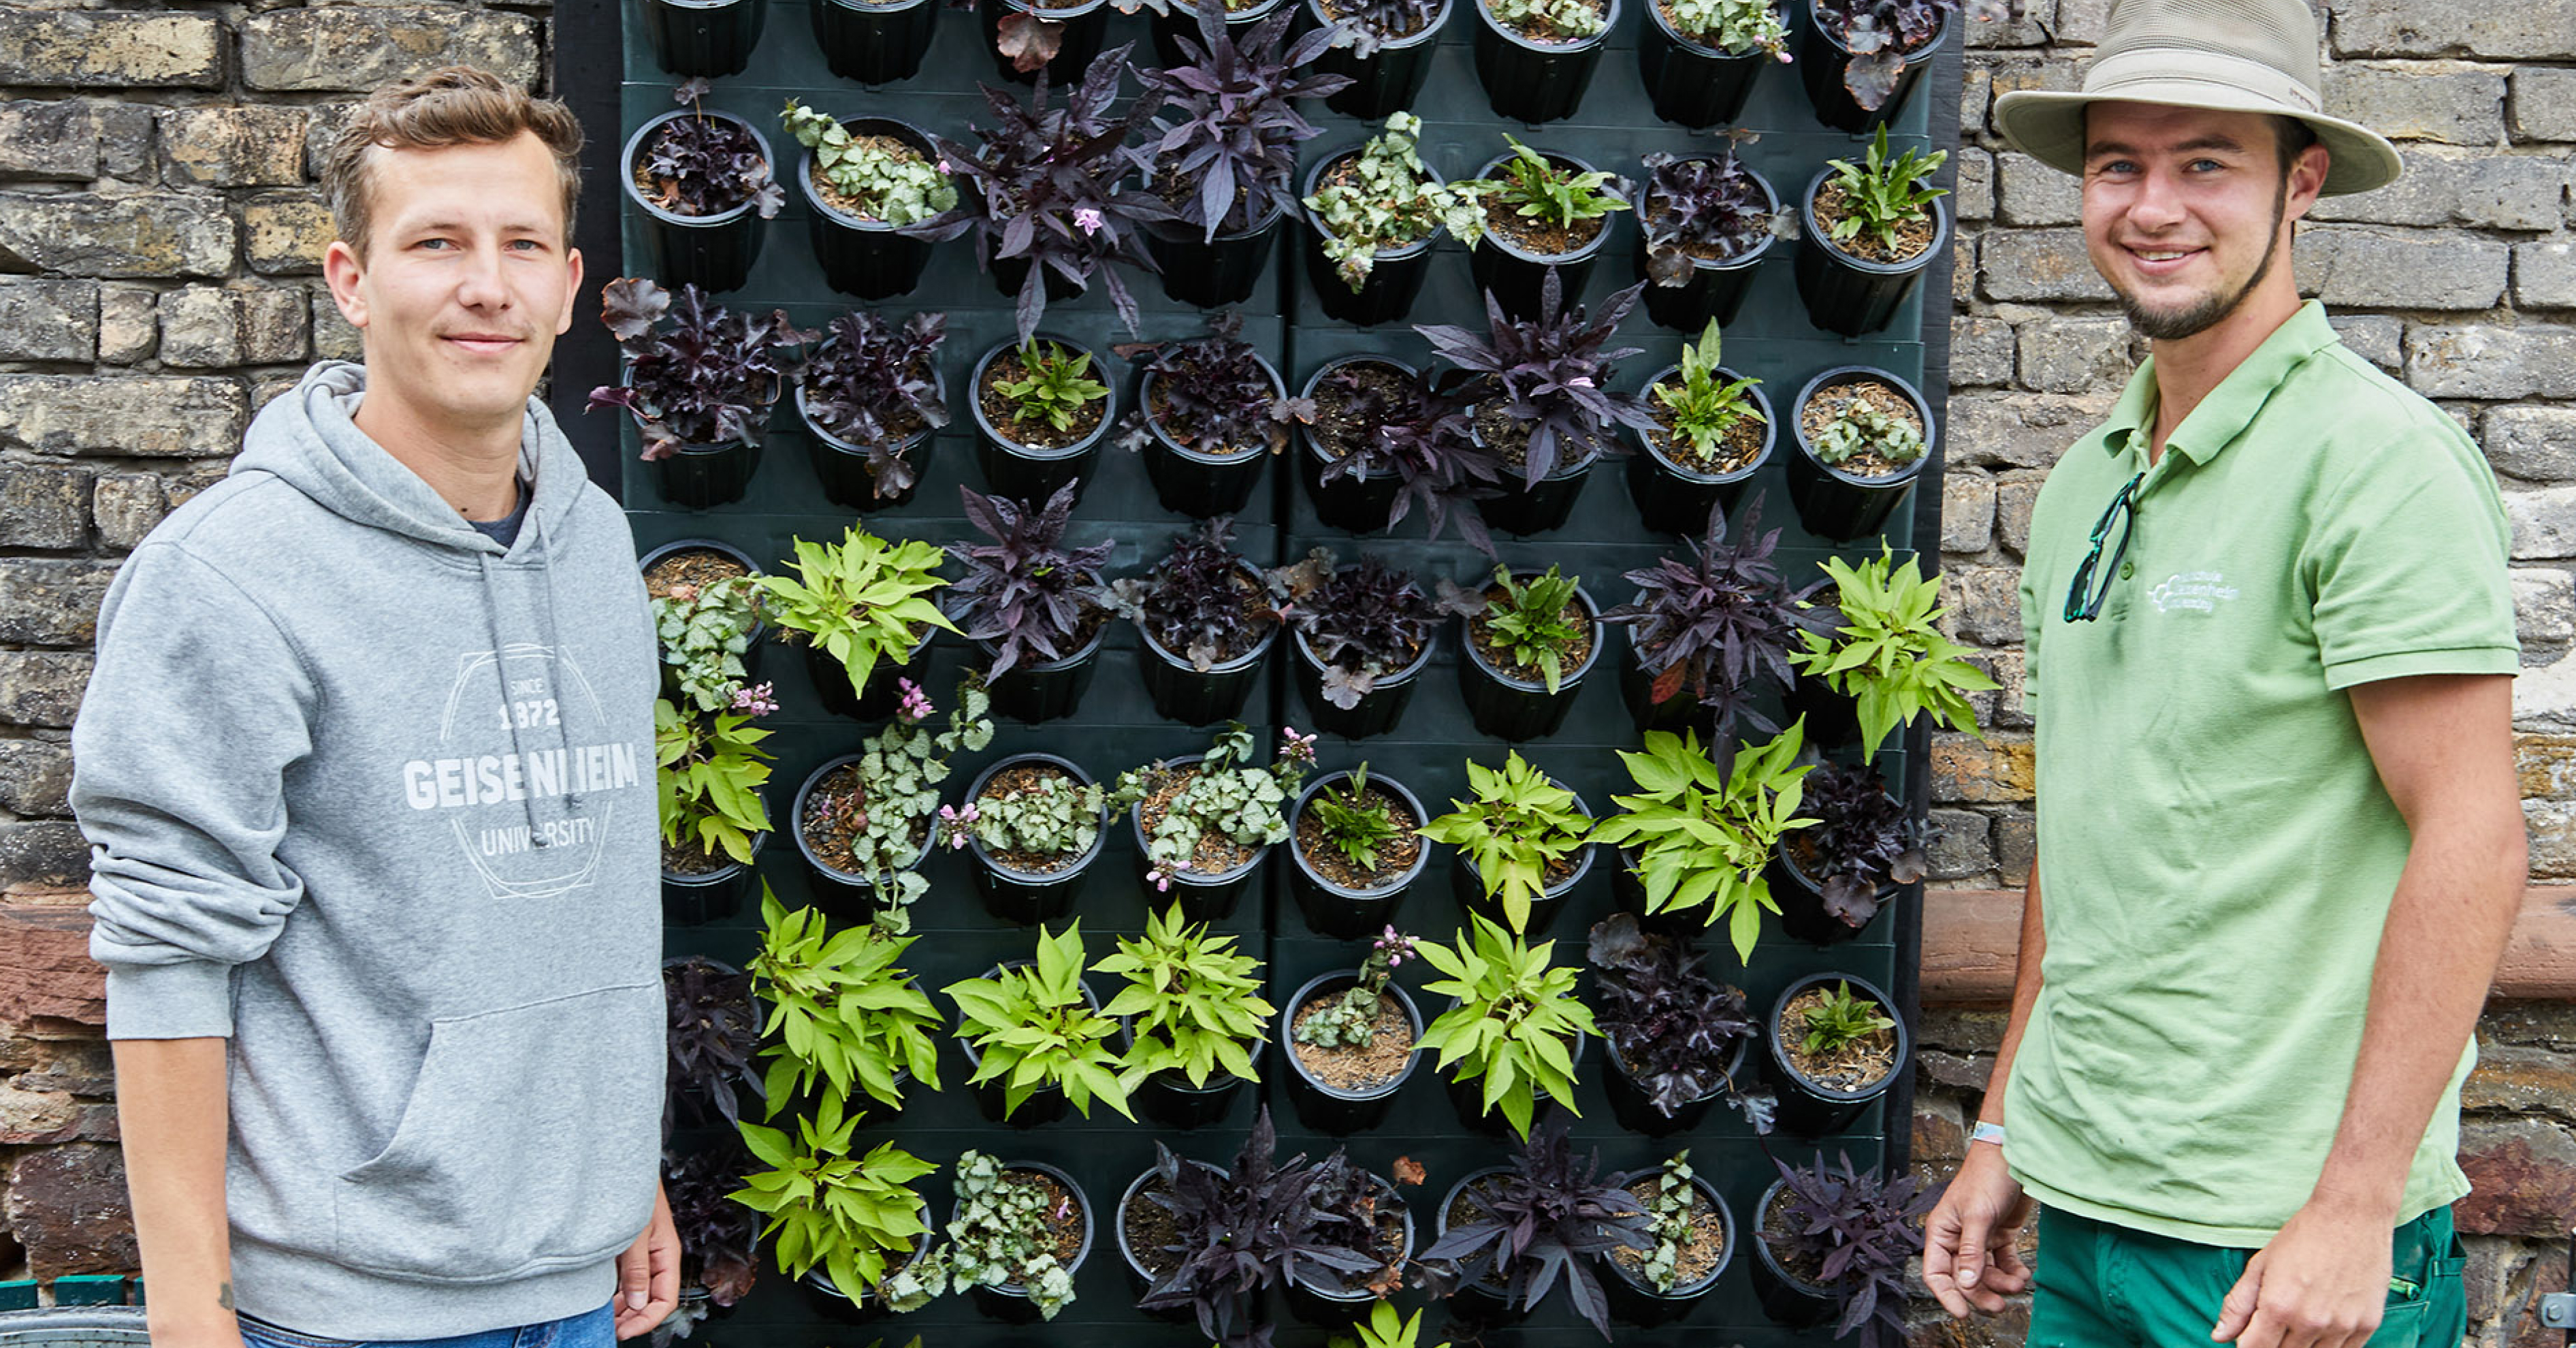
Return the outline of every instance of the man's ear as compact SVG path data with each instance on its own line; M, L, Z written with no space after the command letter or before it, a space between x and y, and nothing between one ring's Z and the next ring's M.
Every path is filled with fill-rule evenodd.
M578 248L568 250L567 261L569 276L562 306L554 332L559 336L567 332L572 322L584 275L583 256Z
M335 303L346 321L353 327L363 330L369 321L366 302L358 289L365 265L346 241L335 239L327 246L323 260L323 272Z
M2289 172L2284 210L2285 217L2292 220L2302 219L2319 197L2331 165L2331 156L2327 146L2320 142L2305 147L2293 163Z

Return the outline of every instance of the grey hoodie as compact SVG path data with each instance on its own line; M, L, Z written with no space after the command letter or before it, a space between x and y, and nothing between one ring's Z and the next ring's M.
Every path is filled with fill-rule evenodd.
M538 403L528 405L520 473L534 483L525 525L506 551L353 426L363 367L321 364L258 415L228 479L179 508L132 554L101 605L96 672L74 731L73 806L92 848L92 955L107 966L110 1038L230 1036L228 1200L239 1309L306 1334L355 1339L435 1338L557 1319L608 1303L615 1258L645 1227L656 1189L663 1031L651 702L658 682L654 640L629 528Z

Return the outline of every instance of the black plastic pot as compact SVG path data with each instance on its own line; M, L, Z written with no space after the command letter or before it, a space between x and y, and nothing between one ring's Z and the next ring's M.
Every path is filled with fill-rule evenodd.
M1834 171L1828 168L1817 175L1802 198L1800 209L1802 237L1795 254L1794 277L1811 324L1821 329L1849 336L1863 336L1885 328L1919 287L1926 270L1951 239L1951 215L1944 201L1937 199L1928 205L1934 223L1931 243L1911 259L1900 262L1876 262L1856 257L1836 245L1815 217L1815 196Z
M1762 447L1753 461L1728 474L1713 474L1675 463L1655 437L1630 429L1640 451L1627 456L1626 474L1631 496L1648 530L1692 538L1703 536L1712 511L1732 513L1747 483L1771 460L1779 425L1771 403L1758 385L1745 391L1762 418ZM1678 375L1678 364L1656 372L1646 383L1643 395L1651 407L1662 405L1653 390L1658 383ZM1742 376L1721 366L1715 377L1729 383Z
M693 874L662 869L660 890L664 923L674 926L695 926L731 918L741 910L757 879L756 861L770 834L766 831L752 835L753 863L729 862L712 871Z
M1280 628L1276 623L1266 629L1254 649L1200 672L1186 657L1166 649L1149 630L1138 627L1145 653L1139 661L1139 674L1159 717L1186 725L1203 726L1239 719L1252 692L1258 686L1268 653L1275 643Z
M1043 332L1034 335L1032 341L1090 354L1089 376L1110 387L1101 400L1102 416L1092 431L1079 442L1058 449L1024 445L988 419L980 402L986 372L997 356L1017 350L1017 344L1007 341L985 352L975 364L962 398L972 413L977 433L976 458L992 494L1026 501L1032 508L1042 505L1058 487L1077 478L1076 503L1088 486L1094 464L1117 419L1119 409L1115 383L1103 377L1109 368L1098 352L1084 344Z
M1148 14L1152 46L1159 65L1167 69L1183 65L1188 59L1180 44L1180 38L1187 37L1194 44L1199 44L1199 20L1196 7L1187 0L1173 0L1166 12ZM1278 9L1286 0L1256 0L1238 9L1227 9L1224 22L1228 37L1239 44L1248 37L1252 27Z
M1063 27L1058 53L1043 66L1051 89L1069 90L1078 83L1101 51L1111 13L1107 0L1085 0L1078 4L1044 6L1040 16ZM1029 8L1018 0L977 0L981 40L994 57L998 70L1004 78L1023 84L1034 84L1036 73L1016 70L1011 58L1001 55L996 44L997 25L1004 14Z
M813 894L826 914L844 922L863 920L873 915L882 904L876 884L866 878L828 865L815 854L802 829L807 799L825 777L837 769L860 761L862 754L842 754L823 763L805 778L796 792L792 809L786 821L773 821L790 833L811 874ZM915 870L941 844L941 821L932 817L919 852L900 869Z
M1644 21L1639 24L1637 52L1641 83L1659 119L1696 129L1736 123L1745 107L1761 69L1777 59L1759 48L1745 55L1732 55L1675 32L1659 0L1643 0Z
M656 491L668 505L684 509L701 510L740 501L757 470L762 454L761 444L732 442L718 445L681 445L664 457L647 461Z
M1478 0L1473 50L1477 73L1494 114L1508 120L1537 124L1574 116L1619 18L1621 0L1609 0L1601 31L1573 43L1537 43L1497 21L1484 0Z
M1676 1285L1671 1292L1659 1291L1641 1280L1615 1258L1603 1257L1606 1275L1601 1281L1613 1318L1641 1327L1653 1327L1681 1319L1716 1287L1726 1268L1731 1264L1739 1238L1735 1217L1713 1185L1695 1173L1690 1183L1716 1212L1724 1232L1718 1264L1695 1282ZM1614 1174L1611 1184L1622 1189L1641 1179L1661 1174L1658 1167Z
M1313 435L1311 427L1300 424L1295 432L1298 443L1296 457L1303 487L1320 523L1357 534L1384 530L1391 505L1404 486L1401 477L1389 471L1365 479L1346 474L1326 481L1323 471L1333 461ZM1345 366L1366 363L1387 367L1411 379L1416 373L1415 367L1398 360L1372 355L1346 357L1327 362L1306 381L1301 396L1311 402L1324 379Z
M1782 931L1794 938L1817 945L1836 945L1859 937L1889 912L1901 897L1905 887L1892 882L1880 885L1875 896L1879 909L1869 922L1856 927L1843 921L1825 908L1821 881L1808 875L1786 844L1787 834L1775 847L1767 869Z
M1821 752L1828 752L1860 743L1861 733L1856 702L1853 697L1835 691L1821 677L1803 673L1784 693L1784 709L1789 720L1804 718L1803 743Z
M1789 492L1805 530L1820 537L1841 541L1874 535L1911 490L1937 448L1937 428L1928 405L1911 383L1890 372L1856 365L1826 369L1809 380L1791 406L1790 422L1799 452L1787 461ZM1803 427L1803 414L1810 401L1826 386L1863 376L1901 392L1914 406L1924 426L1922 455L1896 473L1881 478L1862 478L1819 461Z
M1285 1287L1285 1300L1292 1316L1305 1323L1340 1330L1367 1317L1378 1296L1366 1286L1347 1287L1329 1270L1322 1275L1327 1281L1309 1282L1300 1267L1293 1269ZM1380 1179L1376 1185L1378 1210L1393 1210L1401 1219L1401 1248L1394 1253L1398 1264L1409 1259L1416 1244L1413 1214L1393 1185ZM1373 1256L1385 1252L1374 1248L1361 1252Z
M1108 625L1104 620L1089 642L1069 655L1053 661L1033 662L1025 657L988 685L992 712L1034 725L1074 714L1096 671L1096 658L1105 641ZM988 666L993 652L988 643L981 646Z
M975 882L987 911L1001 919L1027 925L1059 919L1071 911L1085 883L1087 872L1103 850L1107 831L1105 818L1091 846L1067 865L1049 872L1027 872L1009 866L994 858L970 829L968 849L976 860ZM964 798L969 804L980 800L986 785L1002 770L1026 763L1042 763L1061 769L1079 786L1091 785L1093 780L1082 768L1066 759L1045 753L1020 753L993 763L974 779Z
M644 0L642 7L645 33L660 68L671 75L717 77L738 74L746 68L766 22L767 0Z
M643 237L657 282L675 293L682 284L694 284L710 292L740 289L759 252L767 223L748 199L729 210L706 216L689 216L671 212L644 199L634 179L640 155L668 121L702 114L683 108L646 120L626 142L620 161L622 189L628 202L644 217ZM783 168L758 128L732 114L710 109L702 115L732 121L748 130L774 174Z
M1140 1300L1154 1286L1158 1276L1146 1264L1128 1237L1125 1218L1139 1203L1152 1203L1145 1189L1160 1178L1159 1167L1149 1165L1126 1186L1114 1211L1112 1224L1114 1243L1134 1296ZM1148 1310L1138 1307L1139 1314L1171 1324L1193 1319L1193 1309L1185 1305ZM1226 1169L1198 1160L1182 1157L1180 1165L1202 1167L1224 1175Z
M1436 635L1426 639L1414 659L1401 669L1377 676L1370 691L1362 695L1357 705L1346 709L1328 702L1322 688L1321 664L1302 632L1295 635L1294 680L1314 727L1345 738L1360 739L1394 730L1437 644Z
M1606 628L1598 619L1598 607L1586 592L1577 586L1576 596L1590 620L1591 648L1579 666L1561 671L1556 691L1550 692L1542 679L1524 679L1494 666L1471 636L1472 618L1462 619L1461 644L1465 656L1457 663L1460 694L1479 733L1516 743L1556 734L1570 711L1585 676L1597 665L1608 642ZM1538 573L1525 569L1515 575L1523 581Z
M1191 1130L1223 1121L1249 1082L1219 1069L1212 1071L1205 1086L1192 1086L1184 1074L1168 1070L1147 1076L1131 1093L1130 1102L1139 1119L1173 1129ZM1248 1048L1257 1073L1267 1039L1253 1041Z
M864 1325L882 1320L891 1313L873 1289L856 1298L834 1284L819 1263L797 1280L804 1302L818 1317L828 1322L847 1325ZM913 1251L900 1268L908 1269L917 1263L927 1252L938 1231L925 1203L920 1215L924 1231L916 1238Z
M1077 1275L1095 1243L1095 1224L1089 1196L1072 1176L1054 1166L1030 1160L1006 1160L1001 1163L1005 1171L1041 1172L1073 1194L1081 1215L1082 1237L1075 1255L1064 1265L1069 1276ZM1034 1324L1042 1318L1036 1306L1030 1302L1024 1289L1015 1284L1005 1284L998 1288L976 1283L970 1290L970 1297L979 1312L992 1319L1014 1324Z
M1145 246L1159 267L1164 291L1172 301L1202 308L1216 308L1240 304L1250 299L1266 266L1285 217L1284 206L1275 205L1268 216L1248 228L1207 239L1200 230L1184 225L1156 225L1145 228Z
M1755 1297L1767 1317L1787 1329L1808 1329L1830 1324L1840 1309L1840 1299L1830 1290L1811 1285L1789 1274L1779 1262L1762 1233L1771 1209L1785 1191L1785 1181L1774 1180L1763 1192L1753 1210L1750 1237L1755 1252L1749 1266Z
M816 422L810 410L806 386L800 383L795 396L796 410L807 436L810 465L821 483L827 501L862 514L908 504L916 495L936 429L926 424L905 438L902 454L915 473L914 481L899 492L884 496L877 495L875 480L868 471L868 448L829 433ZM935 383L939 377L934 365L930 376Z
M1589 241L1565 253L1545 254L1529 251L1490 227L1469 254L1471 273L1479 290L1490 292L1508 316L1533 321L1540 315L1545 277L1551 269L1558 273L1562 304L1569 308L1579 302L1590 273L1613 236L1620 213L1596 217L1598 228ZM1593 171L1593 165L1572 156L1543 150L1542 156L1559 169L1583 174ZM1501 169L1518 156L1506 153L1487 162L1476 176L1480 180L1500 180ZM1516 210L1507 202L1498 202L1500 210Z
M1398 248L1381 248L1376 252L1369 276L1356 292L1345 283L1323 250L1323 239L1329 232L1311 210L1301 207L1307 226L1303 261L1320 308L1330 319L1364 328L1402 320L1410 311L1428 274L1439 230ZM1330 168L1357 155L1362 147L1353 147L1320 160L1305 176L1299 201L1315 195Z
M1744 253L1720 261L1694 258L1689 279L1679 287L1653 284L1647 270L1648 254L1642 242L1632 253L1635 279L1649 282L1642 293L1643 306L1649 318L1658 325L1696 338L1712 319L1725 326L1734 323L1763 259L1772 251L1774 239L1767 231ZM1747 167L1746 173L1763 193L1766 213L1778 211L1778 197L1767 180ZM1641 189L1639 211L1651 209L1652 194ZM1641 237L1645 216L1640 214Z
M796 177L808 209L810 245L829 285L836 291L872 301L906 294L916 287L932 255L933 243L901 234L895 225L850 214L828 203L813 182L814 153L809 149L799 160ZM885 117L854 117L841 123L854 136L892 137L937 161L937 150L926 133L908 123ZM837 0L817 0L817 13L840 7ZM916 9L935 13L935 0L915 0Z
M866 3L862 0L814 0L810 7L814 40L834 77L875 85L911 78L917 74L934 35L940 4L937 0L900 0L887 4Z
M1623 1130L1654 1138L1697 1131L1712 1108L1725 1097L1722 1089L1685 1103L1670 1118L1657 1109L1649 1092L1635 1080L1624 1062L1605 1040L1604 1057L1609 1069L1601 1077L1616 1121ZM1751 1040L1747 1037L1737 1039L1725 1068L1728 1079L1745 1085L1745 1063Z
M1259 447L1218 455L1180 444L1154 412L1154 395L1160 376L1147 372L1139 377L1137 405L1144 412L1148 438L1143 454L1145 467L1162 508L1198 519L1241 512L1270 469L1271 455ZM1285 383L1266 357L1256 356L1277 394L1285 395Z
M1714 734L1714 714L1695 700L1687 688L1677 691L1672 698L1658 705L1651 700L1653 677L1644 670L1639 658L1634 627L1623 626L1619 654L1618 676L1622 698L1638 731L1661 730L1678 734L1693 728L1701 732L1704 742Z
M1348 47L1329 48L1314 62L1317 71L1348 76L1354 83L1324 100L1333 112L1373 122L1411 106L1427 80L1440 31L1452 11L1452 0L1443 0L1437 12L1423 30L1406 36L1381 40L1369 58L1356 57ZM1321 27L1333 21L1317 0L1304 0L1306 26Z
M1061 1120L1073 1112L1070 1100L1060 1086L1040 1086L1021 1102L1018 1112L1006 1115L1007 1090L1003 1082L998 1079L973 1085L971 1090L984 1117L994 1123L1019 1128L1032 1128ZM969 1077L980 1070L981 1053L972 1042L961 1020L954 1038L967 1059ZM1004 969L1029 965L1034 960L1016 959L988 966L979 977L993 979ZM1086 980L1079 982L1084 1002L1096 1012L1101 1004ZM1024 1167L1015 1161L1006 1167L1048 1169L1044 1167Z
M1795 62L1810 104L1820 122L1829 127L1853 133L1867 133L1899 116L1913 90L1934 62L1953 28L1951 13L1945 10L1933 39L1905 55L1905 66L1888 98L1875 110L1863 108L1853 99L1844 83L1844 71L1850 55L1838 36L1816 21L1812 13L1798 25L1799 44Z
M1526 484L1516 469L1506 467L1497 494L1477 498L1473 504L1492 530L1524 537L1561 528L1566 522L1600 454L1595 453L1560 465L1534 485ZM1475 429L1471 412L1471 438L1483 445L1482 431ZM1567 448L1560 443L1560 454Z
M674 540L647 551L638 561L639 574L648 575L658 563L676 554L695 551L711 552L728 558L745 568L747 574L757 577L763 571L747 552L729 543L713 538L693 537ZM756 618L748 645L739 657L745 671L744 683L757 683L770 629L767 624ZM666 663L663 667L663 688L666 696L678 698L677 668Z
M1309 783L1288 814L1292 830L1292 892L1310 930L1327 937L1349 940L1375 936L1391 923L1407 891L1428 865L1430 845L1418 844L1412 864L1400 873L1381 875L1381 883L1365 890L1350 888L1322 876L1311 866L1302 847L1293 843L1294 829L1311 801L1326 787L1339 785L1352 775L1347 770L1324 775ZM1418 824L1429 817L1413 792L1391 777L1371 772L1367 786L1396 795Z
M809 677L815 687L818 701L827 713L870 723L891 719L901 699L899 681L910 678L918 687L928 669L930 648L937 629L928 629L901 663L881 654L872 667L863 693L853 690L848 669L819 644L809 640L803 646Z
M1471 1133L1492 1137L1514 1137L1509 1121L1499 1105L1488 1115L1482 1108L1483 1079L1462 1083L1452 1077L1443 1077L1442 1082L1459 1124ZM1578 1030L1569 1056L1577 1068L1576 1079L1580 1080L1580 1065L1592 1037ZM1534 1087L1533 1128L1554 1100L1553 1096Z
M1780 994L1763 1022L1768 1072L1778 1089L1778 1108L1774 1123L1779 1130L1804 1137L1819 1137L1847 1129L1905 1073L1911 1070L1910 1031L1892 998L1864 978L1837 972L1809 974L1790 983ZM1847 982L1860 997L1876 1002L1883 1013L1895 1021L1896 1060L1890 1072L1874 1084L1855 1092L1835 1091L1811 1080L1789 1062L1781 1046L1781 1022L1789 1001L1815 984Z
M1264 844L1252 858L1226 871L1210 874L1188 869L1162 871L1148 853L1146 827L1141 807L1131 809L1128 814L1135 851L1135 869L1148 909L1159 912L1176 903L1188 922L1216 922L1232 915L1271 849ZM1166 766L1173 769L1199 764L1205 755L1188 755L1164 760Z
M1281 1074L1291 1106L1304 1127L1338 1137L1372 1129L1383 1123L1393 1108L1395 1097L1422 1061L1419 1051L1410 1056L1398 1077L1366 1091L1354 1092L1332 1086L1315 1077L1296 1054L1293 1037L1296 1012L1320 995L1347 989L1357 982L1357 970L1343 970L1312 977L1281 1005L1275 1028L1289 1070ZM1418 1045L1425 1023L1415 1003L1400 985L1390 981L1385 991L1398 1003L1411 1026Z
M1530 902L1525 934L1534 939L1549 931L1566 907L1570 896L1592 869L1598 849L1589 843L1578 849L1576 868L1566 879L1547 886ZM1502 901L1486 896L1478 869L1460 848L1450 871L1452 893L1465 911L1482 916L1508 930L1509 925ZM1573 804L1587 818L1593 817L1589 807L1578 795ZM1553 782L1563 788L1564 782Z

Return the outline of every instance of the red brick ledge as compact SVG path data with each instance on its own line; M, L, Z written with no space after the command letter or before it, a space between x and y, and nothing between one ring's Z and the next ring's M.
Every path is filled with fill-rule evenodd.
M1928 890L1923 921L1921 999L1927 1005L1997 1005L2009 1002L2018 946L2022 893L2017 890ZM2491 995L2518 1000L2576 1000L2576 886L2529 886Z

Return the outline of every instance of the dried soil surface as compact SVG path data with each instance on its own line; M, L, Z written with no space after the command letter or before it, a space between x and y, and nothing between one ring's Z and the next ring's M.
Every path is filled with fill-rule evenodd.
M833 822L846 819L865 807L864 794L855 763L833 770L806 798L806 808L797 825L819 861L845 873L857 873L860 866L849 845L850 830ZM911 836L916 848L927 839L931 823L926 819L916 821Z
M700 589L716 582L749 574L748 569L737 560L715 551L704 549L689 549L661 559L644 573L649 597L657 599L668 598L675 587L686 584Z
M1895 1068L1896 1037L1892 1029L1881 1029L1838 1049L1810 1055L1803 1047L1807 1011L1827 1004L1831 993L1820 985L1802 992L1783 1009L1777 1032L1782 1053L1794 1068L1820 1086L1847 1093L1863 1090L1886 1078Z
M1307 1071L1322 1083L1347 1092L1366 1092L1401 1076L1413 1050L1413 1028L1394 997L1381 993L1372 1042L1366 1046L1319 1047L1297 1040L1293 1031L1311 1017L1339 1000L1342 994L1335 990L1309 1000L1297 1010L1291 1024L1290 1046Z
M1487 231L1498 234L1525 251L1543 257L1562 257L1579 251L1601 235L1609 217L1599 216L1575 221L1570 227L1560 228L1549 221L1521 214L1519 205L1500 192L1488 192L1483 199ZM1507 172L1507 166L1498 166L1496 173Z
M1920 413L1902 392L1877 380L1864 378L1838 382L1819 390L1800 412L1800 422L1811 443L1839 414L1846 405L1855 403L1881 412L1913 427L1919 433L1924 429ZM1889 476L1903 471L1910 465L1898 464L1873 451L1865 451L1837 465L1843 471L1857 477L1870 478Z
M1248 862L1258 854L1257 850L1239 845L1214 828L1202 830L1197 848L1185 869L1204 875L1217 875ZM1173 771L1159 788L1147 795L1136 807L1146 835L1150 838L1175 798L1198 775L1199 765L1190 764Z
M1318 447L1331 459L1340 459L1365 447L1374 433L1374 424L1357 420L1351 414L1349 397L1328 380L1318 385L1315 397L1316 411L1311 433ZM1390 397L1400 394L1408 378L1395 367L1368 361L1343 367L1352 380L1374 391Z
M1004 801L1035 790L1040 782L1049 779L1063 780L1069 785L1077 785L1069 773L1043 762L1014 765L997 773L986 783L977 801ZM985 848L985 855L1011 869L1029 874L1049 874L1072 865L1082 853L1037 853L1014 849Z
M1178 1227L1170 1212L1148 1195L1168 1191L1159 1175L1138 1188L1123 1210L1122 1227L1128 1250L1151 1277L1160 1280L1179 1265L1179 1257L1163 1248L1178 1242Z
M662 850L662 869L667 873L678 875L705 875L732 864L731 858L720 853L712 853L702 850L691 842L675 845L665 844Z
M1662 398L1650 390L1646 401L1660 429L1651 435L1652 443L1668 459L1681 467L1713 476L1724 476L1748 467L1759 457L1763 446L1765 423L1752 415L1742 416L1727 428L1714 455L1703 455L1690 440L1677 433L1675 414ZM1680 393L1679 375L1657 383L1654 388L1669 387ZM1751 405L1749 397L1744 401L1749 412Z

